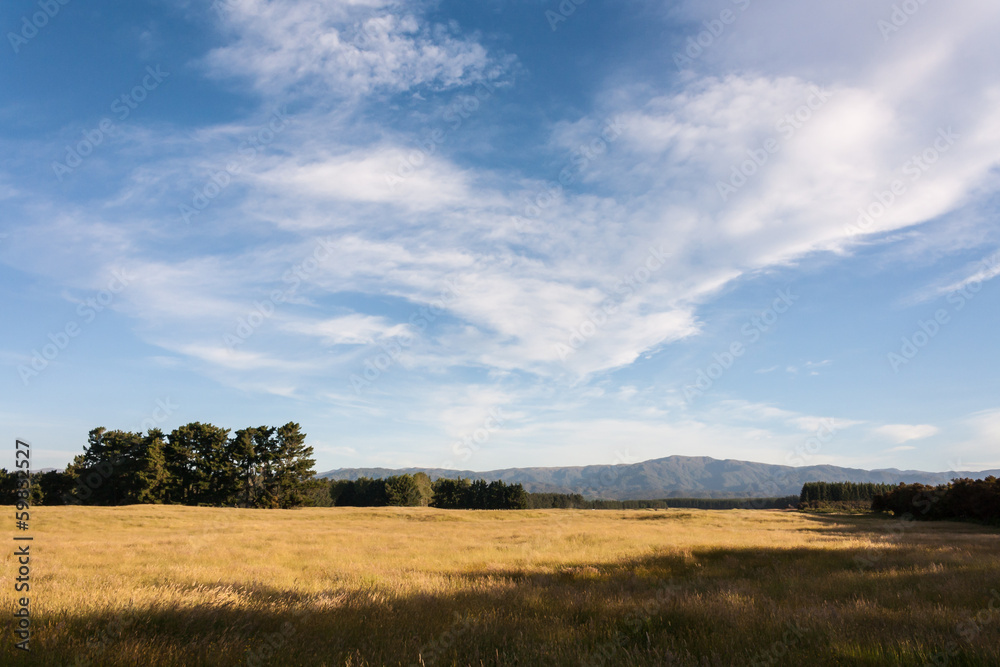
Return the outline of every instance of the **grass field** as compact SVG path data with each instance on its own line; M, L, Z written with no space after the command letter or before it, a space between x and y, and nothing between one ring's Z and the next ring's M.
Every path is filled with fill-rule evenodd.
M323 508L286 511L136 506L35 508L32 512L32 652L17 652L7 631L0 654L2 664L61 665L666 665L1000 665L1000 530L956 523L911 524L868 516L818 516L776 511L448 511L423 508ZM6 549L2 587L5 609L13 609L14 548Z

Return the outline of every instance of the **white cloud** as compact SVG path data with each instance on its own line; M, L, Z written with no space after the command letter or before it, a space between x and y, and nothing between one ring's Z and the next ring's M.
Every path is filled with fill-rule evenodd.
M244 77L262 95L293 99L298 107L287 130L199 217L197 225L179 230L162 212L189 200L191 191L233 156L253 123L233 122L188 133L163 127L128 128L124 186L114 195L57 215L38 197L28 217L38 222L13 231L0 247L9 264L60 282L100 288L103 274L123 259L138 276L114 308L134 317L141 338L196 361L222 381L293 397L303 395L296 376L323 375L333 385L316 391L344 410L389 411L348 392L346 381L358 356L338 357L319 346L367 345L414 330L407 318L433 306L421 344L408 352L407 371L524 371L550 387L557 379L571 385L634 363L646 353L701 333L700 308L739 278L789 264L819 250L849 253L869 233L901 230L955 210L988 189L1000 154L1000 85L991 59L1000 9L960 1L961 9L923 5L919 16L885 44L874 25L882 9L848 0L848 8L756 3L692 71L690 79L659 89L610 75L589 112L565 118L540 131L547 156L557 166L595 137L607 118L621 118L623 130L524 230L510 221L547 187L516 167L484 167L461 152L428 155L411 175L391 185L385 175L394 173L426 130L355 114L357 105L384 100L386 93L450 90L492 77L509 64L474 39L422 19L424 5L389 0L232 0L223 4L222 34L228 40L203 60L214 77ZM619 441L640 434L647 456L678 434L677 451L694 453L724 431L721 449L730 456L747 450L746 439L771 443L782 438L797 446L823 419L759 403L733 403L704 417L744 424L716 429L699 422L652 425L608 418L594 428L556 423L548 434L578 437L599 455L602 436ZM334 256L309 272L293 302L278 307L273 317L239 351L220 345L223 336L273 289L288 287L283 277L312 253L313 234L334 239ZM844 233L911 160L951 125L959 137L861 236ZM480 390L476 396L442 395L436 410L426 413L446 425L449 438L476 426L487 406L516 404L515 397ZM329 297L351 294L353 299L389 298L413 306L400 316L329 316ZM774 138L778 147L724 202L717 186ZM644 266L650 245L662 246L669 260L626 296L617 291L622 281ZM934 425L882 425L876 435L898 444L938 434ZM992 412L974 418L976 452L1000 430ZM474 147L490 157L490 136L448 135L449 146ZM944 290L998 275L999 268L979 266ZM181 234L186 248L213 248L172 254L160 244ZM816 372L831 361L759 369ZM634 386L606 394L632 401L639 393ZM809 119L793 126L787 116L805 108ZM784 462L786 442L773 446L774 461ZM0 181L0 197L12 198L17 192ZM702 12L704 3L690 3L684 11ZM610 298L616 312L598 315Z
M273 161L269 167L257 175L256 182L259 186L288 195L302 195L321 201L337 200L346 202L391 203L413 209L435 209L467 202L471 196L464 172L443 160L420 154L421 166L403 179L397 176L400 164L409 165L408 160L411 151L393 147L367 147L362 150L340 155L321 154L314 156L298 151L296 156L281 162Z
M964 298L969 298L981 289L981 284L986 282L1000 275L1000 250L978 261L969 269L969 273L956 281L924 291L910 300L911 303L924 301L955 292L964 292Z
M736 278L822 248L843 251L855 242L843 232L913 152L935 138L937 117L924 124L899 121L921 98L920 81L898 82L889 90L874 86L906 63L903 54L867 63L864 74L823 83L780 71L701 77L674 94L610 91L611 106L577 121L554 125L550 145L571 152L582 139L595 136L608 116L622 119L623 134L586 168L585 180L599 180L606 195L564 190L530 227L517 233L508 222L540 184L457 164L444 155L426 156L422 166L393 187L385 179L407 152L405 135L390 140L355 121L314 109L297 114L281 137L282 149L262 157L240 177L253 189L233 191L234 205L218 213L236 230L249 214L285 231L302 234L322 233L337 237L337 258L311 274L300 298L319 302L326 293L349 291L407 299L417 308L431 304L445 281L459 272L470 289L448 301L445 311L461 324L438 329L436 344L413 354L421 367L475 365L581 378L634 363L646 352L699 333L698 307ZM481 77L493 66L483 47L418 21L397 3L303 0L282 6L262 0L241 0L225 4L225 24L232 41L208 57L217 75L248 74L263 91L319 81L338 94L464 84ZM304 244L291 240L226 257L147 264L147 279L128 304L140 317L162 321L231 321L248 310L247 285L278 285ZM971 104L963 139L870 231L907 226L952 208L981 178L1000 151L1000 133L990 105ZM614 293L617 281L641 268L647 246L660 240L671 259L599 323L592 317ZM780 149L725 203L716 186L770 138L777 138ZM283 331L324 336L314 321L284 311L277 316ZM929 72L953 66L954 54L941 48L920 61ZM233 149L221 142L196 164L223 164ZM338 334L330 323L326 342L362 340L378 331ZM784 118L805 107L810 118L796 129ZM369 25L371 38L359 45L350 41L358 25ZM583 338L567 356L558 350ZM344 145L348 134L360 145Z
M939 433L940 429L932 425L891 424L878 427L873 432L897 443L902 443L914 440L930 437Z
M226 369L246 371L275 370L294 372L315 369L315 364L307 361L295 362L275 358L264 354L219 346L207 345L190 344L177 346L178 352Z
M404 324L390 324L384 318L356 313L349 315L317 321L292 321L282 326L285 330L308 335L320 337L325 345L360 345L371 344L381 339L404 335L412 336L409 326Z
M939 452L941 469L960 471L995 469L1000 469L1000 458L998 454L997 443L1000 438L1000 407L978 411L955 420L948 426L949 444Z
M428 23L412 12L421 6L390 0L353 1L349 0L230 0L222 4L221 18L224 30L235 36L232 42L209 53L205 60L210 72L219 77L238 75L249 77L257 89L268 94L301 92L303 88L311 94L338 94L350 97L364 95L380 90L395 92L419 86L428 86L439 89L463 85L482 79L497 68L483 47L477 42L454 35L448 26Z
M799 431L811 434L819 432L826 434L835 434L844 429L865 423L863 421L823 416L808 415L767 404L735 399L720 400L705 410L702 417L719 422L745 422L770 423L770 428L781 427L790 432Z

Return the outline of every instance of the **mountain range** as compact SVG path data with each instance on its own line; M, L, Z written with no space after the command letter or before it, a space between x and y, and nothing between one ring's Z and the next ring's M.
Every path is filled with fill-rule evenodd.
M960 477L981 478L991 475L1000 476L1000 470L976 472L933 472L891 469L868 470L824 465L793 467L735 460L720 460L707 457L670 456L631 464L554 467L514 468L481 472L462 470L423 468L388 469L384 468L345 468L320 473L318 477L336 480L353 480L360 477L381 478L406 473L425 472L431 479L460 477L521 484L529 492L578 493L586 497L615 500L674 498L776 497L799 494L804 483L813 481L941 484Z

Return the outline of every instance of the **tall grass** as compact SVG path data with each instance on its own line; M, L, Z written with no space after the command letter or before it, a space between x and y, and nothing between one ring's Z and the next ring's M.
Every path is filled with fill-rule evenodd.
M32 607L34 632L31 655L15 652L9 632L0 650L2 664L57 665L583 665L925 665L1000 665L1000 530L947 522L915 525L872 517L804 515L792 512L675 510L643 511L538 510L514 512L449 511L426 508L324 508L282 511L149 506L115 507L54 507L33 509ZM4 555L2 594L7 609L14 609L12 548Z

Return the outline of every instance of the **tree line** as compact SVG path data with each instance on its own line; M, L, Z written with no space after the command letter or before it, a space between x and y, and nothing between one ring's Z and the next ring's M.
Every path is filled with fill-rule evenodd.
M287 508L303 506L427 506L445 509L606 509L611 510L685 508L716 509L782 509L798 502L799 509L865 509L924 519L967 519L1000 523L1000 480L991 476L983 480L957 479L943 485L836 482L807 482L798 496L774 498L675 498L644 500L605 500L584 498L581 494L527 493L521 485L494 481L441 478L433 482L425 473L405 474L385 478L332 481L315 479L313 452L298 424L291 422L280 427L250 427L235 431L197 422L174 429L168 436L156 428L144 433L97 428L90 431L85 449L65 470L31 474L31 505L119 505L153 503L268 508ZM0 504L15 504L17 497L17 474L0 468Z
M530 509L591 509L614 510L683 508L714 509L785 509L790 505L795 506L799 500L798 496L766 498L680 498L625 500L586 499L580 494L542 493L528 493L528 500Z
M120 505L153 503L268 508L291 508L309 504L315 490L313 448L307 445L299 424L291 422L279 427L248 427L235 432L212 425L196 422L174 429L168 436L158 429L151 429L146 433L96 428L90 431L84 451L63 471L32 474L32 503L48 505ZM6 501L9 472L0 469L0 496Z
M445 509L483 509L500 510L528 508L528 495L520 484L508 484L498 481L440 478L432 483L425 473L418 472L412 475L406 474L377 479L362 477L356 480L341 480L330 483L330 497L334 506L428 506Z
M507 484L501 481L488 482L480 480L441 478L432 482L424 472L375 479L364 477L355 480L330 481L330 505L367 507L378 506L427 506L445 509L571 509L616 510L683 508L720 509L784 509L797 503L798 496L774 498L686 498L619 500L587 499L580 493L571 494L540 492L534 493L525 492L521 484Z
M968 478L955 479L947 484L933 486L921 484L900 484L873 498L871 508L875 512L890 512L896 516L924 520L954 519L979 521L987 523L1000 523L1000 479L989 475L986 479L976 480Z
M891 489L892 485L887 483L827 482L808 482L803 485L797 505L799 509L837 511L843 510L864 512L870 510L872 499L877 495L885 493Z
M354 480L337 480L329 482L329 497L333 506L374 507L389 506L428 506L433 498L432 482L425 473L419 472L413 475L407 474L375 479L364 477Z
M877 495L885 493L893 488L892 484L882 483L828 482L807 482L803 486L798 500L803 503L812 501L825 502L856 501L870 501Z

